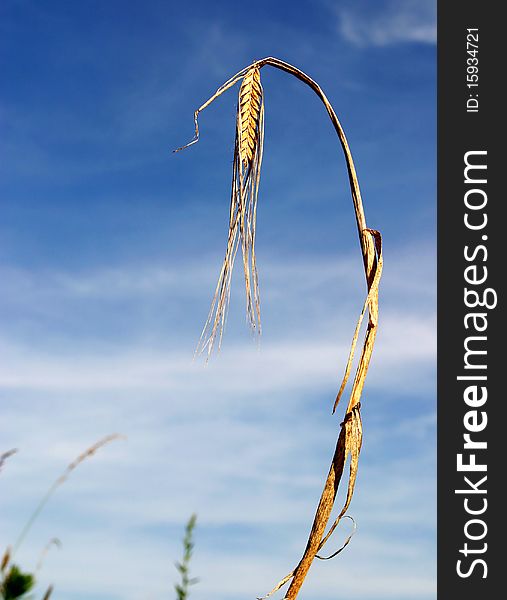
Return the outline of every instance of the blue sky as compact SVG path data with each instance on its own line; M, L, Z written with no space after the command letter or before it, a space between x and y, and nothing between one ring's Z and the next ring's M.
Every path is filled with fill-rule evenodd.
M297 65L320 83L341 119L354 155L369 226L383 231L385 255L380 332L363 398L364 441L356 493L350 511L359 527L348 549L333 561L314 564L301 594L305 599L428 600L435 598L436 553L435 536L435 128L435 5L423 0L258 2L244 7L231 2L95 1L75 2L4 0L0 9L1 106L0 331L0 451L19 447L0 475L0 547L13 541L39 498L72 458L100 437L116 430L126 435L79 468L54 497L19 551L18 560L27 567L34 566L45 543L56 535L64 546L50 553L40 574L41 587L52 581L61 600L140 600L172 598L183 525L194 510L198 515L193 573L201 579L192 591L194 600L252 599L265 593L300 560L343 415L330 414L365 291L344 162L325 110L308 88L282 72L263 68L266 136L257 225L257 246L264 333L259 346L253 342L245 324L241 272L234 277L230 317L222 351L206 366L192 359L225 249L237 90L230 90L201 115L201 142L177 156L170 151L193 137L192 112L224 81L253 60L270 54ZM347 534L345 523L331 545Z

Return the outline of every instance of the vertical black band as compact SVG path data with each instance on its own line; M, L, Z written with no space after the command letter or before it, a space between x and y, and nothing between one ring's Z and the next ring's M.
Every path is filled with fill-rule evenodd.
M507 370L507 353L501 342L506 332L502 278L507 270L505 260L507 233L502 209L507 205L507 194L502 185L507 173L505 164L505 103L501 91L505 86L506 35L497 2L439 1L438 14L438 597L442 599L474 600L494 597L502 587L504 550L502 543L506 518L503 511L507 504L504 496L507 454L507 429L503 415L507 397L504 381Z

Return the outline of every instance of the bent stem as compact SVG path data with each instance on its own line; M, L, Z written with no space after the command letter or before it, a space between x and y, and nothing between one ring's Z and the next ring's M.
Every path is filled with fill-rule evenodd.
M268 596L290 581L285 600L292 600L296 598L314 559L325 544L349 508L354 490L362 441L362 427L360 413L360 400L375 341L378 319L378 290L383 264L381 234L377 231L367 227L358 179L351 152L344 131L334 110L320 86L304 72L290 64L274 57L266 57L253 63L240 71L225 83L194 113L195 135L191 142L176 152L199 141L198 115L218 97L240 80L244 80L253 69L260 69L265 66L271 66L294 76L311 88L323 103L339 139L346 163L367 287L367 295L355 329L344 375L333 406L334 413L348 381L364 316L368 314L366 330L347 406L331 464L317 508L305 550L297 566L276 585ZM214 329L209 341L204 343L210 353L218 320L213 316L218 295L228 300L230 290L228 286L235 252L231 253L229 247L203 336L210 322L214 322ZM339 484L349 455L350 461L346 499L339 514L326 534L325 530L331 515ZM238 213L231 210L231 231L235 231L233 217L238 220ZM237 177L233 177L233 206L238 196L234 186ZM228 306L219 302L220 319ZM247 303L249 287L246 267ZM236 148L234 165L238 164ZM259 173L255 172L256 181L258 186ZM340 550L348 544L350 536ZM239 205L245 202L239 197Z

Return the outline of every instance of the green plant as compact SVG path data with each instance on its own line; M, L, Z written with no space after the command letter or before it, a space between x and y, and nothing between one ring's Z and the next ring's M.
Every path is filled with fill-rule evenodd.
M66 467L62 474L55 480L41 500L27 521L16 541L12 547L7 547L0 563L0 600L11 600L27 598L26 594L34 588L36 581L35 573L23 572L13 561L14 556L39 515L57 488L65 482L73 471L85 460L94 455L96 451L113 441L123 437L117 434L112 434L103 438L88 448ZM54 537L45 547L37 564L36 573L41 568L43 560L49 549L53 545L60 546L60 541ZM18 450L11 450L0 455L0 470L6 460ZM50 585L41 600L49 600L54 587Z
M183 556L181 562L176 562L175 564L176 568L180 575L180 582L175 584L175 588L178 600L186 600L189 596L189 590L190 586L195 584L199 580L196 578L190 578L189 573L190 559L191 561L194 546L193 539L193 534L197 518L195 514L193 514L188 521L185 527L185 532L183 540Z
M23 573L17 565L12 565L7 571L0 586L0 597L4 600L11 600L20 599L26 597L26 594L32 590L35 584L35 578L33 574L29 573Z

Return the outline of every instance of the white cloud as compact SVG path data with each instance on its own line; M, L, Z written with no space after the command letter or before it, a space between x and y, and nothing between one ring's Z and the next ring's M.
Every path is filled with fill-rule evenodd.
M64 598L74 599L75 589L91 598L121 598L125 600L162 597L170 592L170 581L175 579L171 561L180 555L181 523L196 509L199 515L193 572L202 579L194 594L196 598L252 597L264 593L295 564L302 552L328 461L305 465L303 452L296 452L304 431L291 431L293 444L278 443L276 429L267 424L269 436L260 436L260 427L212 421L200 424L177 425L145 431L140 439L131 438L126 444L107 447L80 468L52 499L50 509L40 517L19 557L26 565L33 563L47 539L57 534L63 541L62 551L52 553L43 572L43 580L53 581ZM383 598L434 598L433 538L434 484L427 456L409 460L385 460L381 467L361 465L357 491L351 510L360 527L349 549L334 561L315 565L305 587L305 596L331 598L337 585L352 598L378 597ZM13 462L6 484L17 498L4 498L2 528L7 537L15 535L16 523L4 520L14 513L14 503L26 507L37 486L25 489ZM244 530L241 551L230 546L236 535L233 531ZM328 544L331 551L347 533L339 529ZM200 440L200 452L192 452L192 435ZM35 475L39 487L48 470ZM73 455L77 448L60 449L62 454ZM52 427L44 434L52 438ZM279 478L270 477L276 469Z
M196 335L199 330L200 320L206 314L219 267L219 260L175 262L169 267L165 264L145 264L107 265L95 270L67 271L44 270L34 271L4 267L0 271L5 290L0 303L4 334L18 340L25 325L29 323L51 335L60 334L60 342L72 331L72 346L77 326L81 327L85 337L94 335L103 342L120 338L117 331L111 331L111 325L121 319L122 334L121 343L125 344L125 335L131 335L140 320L145 330L150 329L150 344L164 339L166 347L174 330L192 319L190 335ZM351 330L364 300L365 289L359 256L353 255L337 259L289 260L260 264L261 296L266 338L274 331L294 337L321 335L323 329L331 335L330 325ZM412 315L427 317L435 312L435 277L434 248L426 244L402 249L386 248L384 272L381 288L381 310L385 313L398 312L401 318ZM233 284L228 340L235 339L236 324L243 321L244 289L238 269ZM47 338L41 340L37 336L29 342L32 349L40 343L47 344ZM195 306L195 319L186 308ZM332 334L336 340L340 330L335 328Z
M349 350L350 340L344 336L341 342L325 337L309 339L298 337L265 342L257 349L253 343L241 345L228 344L206 369L199 358L194 363L191 356L184 351L146 349L136 350L111 346L90 356L77 350L51 353L47 350L43 356L30 350L5 343L1 344L3 359L0 368L0 385L9 390L63 391L70 388L74 392L119 390L130 391L164 391L170 394L183 394L187 397L205 385L219 392L239 393L250 387L259 393L330 387L337 383ZM411 372L425 366L433 366L435 354L435 324L433 319L384 315L382 321L383 330L379 333L378 346L374 355L374 373L371 384L385 391L396 381L401 386L411 385ZM354 325L349 325L346 331L350 333Z
M411 42L427 44L436 44L436 3L432 0L390 0L385 5L374 7L370 4L363 2L356 3L354 8L339 9L339 24L340 32L345 40L359 47L374 46L387 46L393 44Z
M294 565L302 551L336 439L340 415L330 416L331 403L341 376L364 292L359 260L346 257L337 262L274 264L263 268L266 332L260 348L231 330L221 353L206 366L192 360L192 346L182 347L181 338L169 339L157 320L147 340L117 332L108 325L120 308L129 315L129 304L155 302L160 309L207 294L214 280L214 269L185 263L171 269L139 265L122 265L84 273L4 271L12 298L3 297L5 318L0 375L4 417L0 425L2 445L21 449L2 470L0 484L4 486L0 524L6 540L13 540L36 501L72 458L104 434L117 431L128 435L127 441L109 445L83 464L56 493L22 547L19 557L26 566L36 561L40 549L55 534L63 540L63 550L50 553L41 581L53 581L64 598L95 600L140 600L170 596L175 574L171 563L180 555L181 526L193 510L200 514L194 570L202 580L192 593L196 599L252 598L265 592ZM433 521L434 456L427 448L433 444L435 336L433 258L427 248L387 252L379 337L365 391L365 442L353 512L360 528L349 551L333 562L316 565L304 589L307 598L330 598L337 585L351 598L434 598ZM66 334L70 322L82 320L80 308L95 303L94 317L83 324L94 333L93 342L85 345ZM38 336L25 336L20 316L35 316L41 328ZM233 542L241 530L244 545L238 551ZM175 325L171 316L164 323L170 331ZM235 305L244 301L239 285Z
M311 486L294 488L285 479L274 485L267 477L251 483L240 475L255 459L250 452L240 454L242 460L234 461L229 453L225 462L230 463L228 477L221 476L213 453L201 456L202 467L182 455L150 462L149 457L129 452L110 461L105 450L82 472L74 475L52 500L52 509L41 516L18 557L27 565L34 563L40 549L56 533L62 540L64 548L51 554L42 573L44 581L55 583L59 593L69 599L76 597L75 590L91 599L120 598L127 600L164 597L170 593L170 582L176 579L171 562L181 554L180 543L182 523L195 508L199 514L193 572L201 581L193 594L196 598L221 598L225 597L252 598L265 592L296 563L303 549L322 481L313 481ZM414 482L409 473L415 469L423 473L429 469L423 460L412 461L399 470L386 460L383 471L377 474L362 467L352 512L358 523L358 531L347 551L333 561L315 564L305 587L305 597L333 598L332 591L339 585L345 595L355 598L434 598L433 540L431 534L434 509L431 496L433 486L421 475ZM187 478L175 479L171 464L176 460L182 461L189 472ZM14 522L5 523L5 517L14 513L10 502L6 501L2 529L8 535L15 532ZM17 477L10 477L8 484L25 507L25 493L19 491ZM241 551L230 546L236 536L231 530L244 530ZM329 551L338 546L346 531L337 531L329 543ZM285 451L280 469L291 455ZM422 536L414 533L414 528L423 532ZM231 450L241 449L237 442Z

